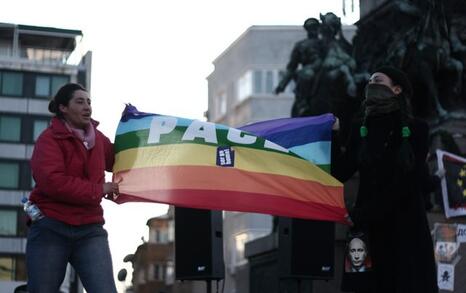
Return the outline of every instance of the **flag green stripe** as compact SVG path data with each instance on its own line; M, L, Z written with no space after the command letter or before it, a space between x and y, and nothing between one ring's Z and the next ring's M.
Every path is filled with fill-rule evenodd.
M114 145L115 153L134 148L151 146L175 144L183 144L187 143L192 144L196 144L212 146L238 146L260 150L282 153L285 153L264 147L264 138L257 137L256 143L250 144L241 144L232 142L227 139L228 130L220 129L216 129L217 138L218 142L216 144L207 142L202 138L196 138L193 140L182 141L182 137L187 127L183 127L177 126L173 131L168 134L162 135L160 137L160 141L155 144L148 144L149 129L140 130L126 133L116 136ZM290 152L289 155L295 157L300 157Z

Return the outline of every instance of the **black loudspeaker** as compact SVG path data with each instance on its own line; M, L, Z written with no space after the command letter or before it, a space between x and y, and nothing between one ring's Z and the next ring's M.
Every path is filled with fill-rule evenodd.
M177 280L217 280L224 279L225 273L223 254L223 235L222 211L216 211L175 207L175 275Z
M281 278L316 279L333 279L334 275L335 249L335 224L332 222L307 220L291 218L279 217L278 228L279 228L278 247L278 254L279 274Z

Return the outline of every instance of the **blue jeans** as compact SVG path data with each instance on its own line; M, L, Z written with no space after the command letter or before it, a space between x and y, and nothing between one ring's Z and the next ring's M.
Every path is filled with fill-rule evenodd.
M28 293L54 293L58 291L65 275L67 263L71 264L76 271L88 293L117 293L113 273L111 256L107 237L107 233L102 224L93 224L78 226L74 226L46 217L32 223L29 231L26 251L28 282Z

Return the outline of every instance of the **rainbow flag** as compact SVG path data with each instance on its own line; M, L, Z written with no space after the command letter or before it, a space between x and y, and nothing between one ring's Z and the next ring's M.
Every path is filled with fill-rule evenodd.
M292 118L285 118L263 121L241 127L238 129L252 133L263 138L271 141L283 147L318 166L326 172L330 173L331 152L331 130L336 118L331 114L324 114L319 116Z
M303 150L315 150L320 142L329 141L333 116L326 115L300 121L309 123L312 130L319 129L320 135L311 136L313 141L304 141L294 138L292 144L287 144L274 136L269 140L247 131L207 122L140 112L135 107L128 105L123 113L115 138L115 148L114 181L120 183L120 196L115 200L119 203L131 201L150 201L194 208L264 213L280 216L331 221L346 223L347 212L344 204L342 184L324 171L330 163L320 153L317 157L318 166L297 154ZM297 129L306 130L294 127L286 126L298 135ZM259 132L257 125L252 130ZM252 124L243 128L251 128ZM279 137L279 132L273 131Z

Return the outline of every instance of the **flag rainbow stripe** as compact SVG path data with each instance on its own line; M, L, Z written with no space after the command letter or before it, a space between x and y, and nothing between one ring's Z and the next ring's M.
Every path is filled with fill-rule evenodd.
M344 205L342 184L321 169L282 145L244 131L208 122L138 112L134 109L127 108L119 125L115 141L116 158L114 168L114 181L120 182L120 196L116 202L139 201L150 201L197 208L267 213L274 215L332 221L346 223L346 210ZM316 148L321 141L314 141L295 144L289 148L305 146L309 149ZM321 158L324 166L330 163Z
M284 118L259 122L241 127L240 129L254 134L271 141L288 149L292 152L318 166L329 173L330 172L331 152L331 130L336 118L331 114L324 114L319 116L294 118Z

